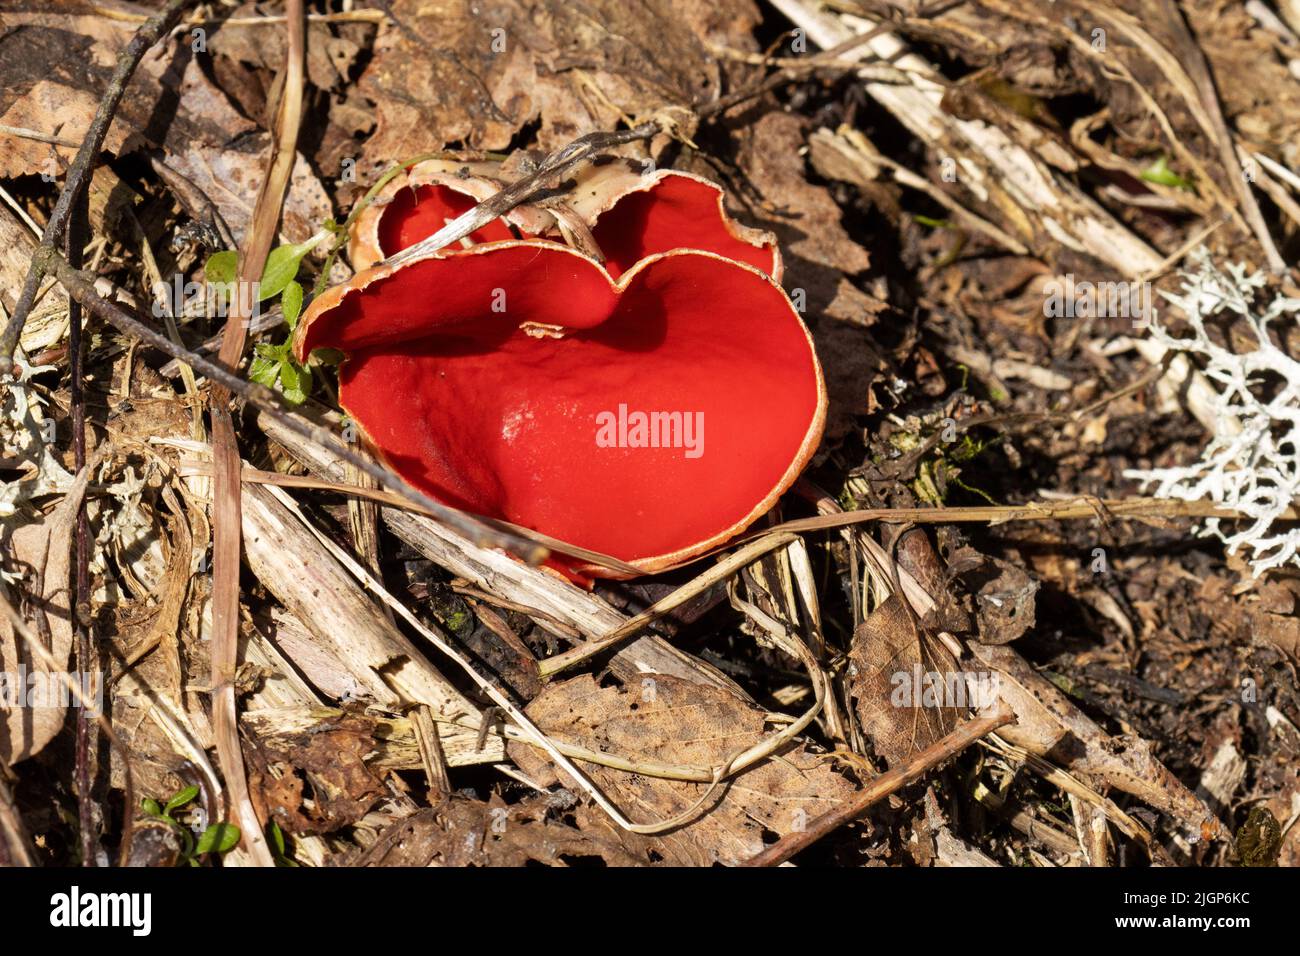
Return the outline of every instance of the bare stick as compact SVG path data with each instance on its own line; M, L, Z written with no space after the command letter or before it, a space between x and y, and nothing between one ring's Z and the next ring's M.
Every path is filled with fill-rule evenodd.
M899 766L873 779L856 796L810 821L804 829L789 833L757 855L744 862L744 866L773 866L781 864L835 829L857 818L876 802L914 782L936 766L954 756L978 740L1002 726L1015 722L1015 717L1006 711L966 721L940 740L915 753Z
M1081 496L1070 500L1029 502L1021 505L984 505L928 508L868 509L790 520L729 542L729 546L775 533L819 531L875 521L929 523L1001 523L1013 521L1076 520L1103 516L1126 519L1157 517L1248 519L1246 514L1211 501L1191 501L1145 497L1118 499L1100 499ZM1282 516L1286 520L1296 520L1296 509L1290 509Z
M675 590L607 634L539 662L539 675L544 679L587 660L593 656L626 639L696 596L769 552L794 541L797 537L792 534L779 534L765 537L738 550L711 567L689 583Z
M52 250L62 237L72 213L75 200L84 193L89 183L97 157L129 81L146 51L165 35L178 20L182 11L193 0L168 0L164 7L142 24L126 47L118 56L116 68L76 157L69 170L66 182L44 231L41 247ZM0 374L12 373L12 355L26 320L34 303L43 272L39 259L34 256L16 306L0 339Z
M69 148L76 148L80 146L79 142L63 139L42 133L38 131L4 124L0 124L0 134Z
M95 652L89 619L90 581L88 565L90 553L88 520L83 496L78 502L74 538L74 570L71 583L71 622L76 638L78 666L85 672L93 672L92 657ZM79 832L83 868L96 866L96 849L90 765L91 749L98 741L98 734L93 734L84 708L77 708L75 715L75 740L74 755L78 794ZM72 441L76 471L80 473L86 466L85 428L84 355L82 340L82 305L70 299L69 306L70 394ZM69 220L63 244L70 265L79 268L82 263L87 230L88 201L84 190L70 206Z

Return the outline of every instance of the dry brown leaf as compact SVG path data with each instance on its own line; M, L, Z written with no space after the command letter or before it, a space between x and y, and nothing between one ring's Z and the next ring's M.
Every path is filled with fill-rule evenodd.
M527 708L527 715L556 740L649 763L709 767L723 763L768 733L764 711L720 690L661 675L646 675L641 686L600 687L589 674L548 686ZM740 773L711 797L703 814L682 827L653 838L654 850L671 865L734 865L762 850L766 843L801 827L851 794L852 785L802 745ZM704 784L662 779L579 762L579 766L637 824L673 819L695 805L708 787ZM544 754L526 744L512 743L509 754L533 780L552 784L559 779ZM646 847L644 841L632 840L630 846Z
M841 438L858 428L858 418L872 412L872 386L889 370L889 364L866 329L844 322L819 323L813 334L817 353L822 364L829 402L826 436L828 441Z
M244 236L251 220L253 204L264 175L263 165L270 139L270 134L255 131L225 149L193 147L180 150L169 156L168 162L211 198L238 241ZM296 153L279 232L289 242L301 242L312 236L332 213L332 206L323 186L301 153Z
M328 23L317 20L307 23L306 66L307 78L311 85L321 90L335 90L345 84L359 56L375 32L376 24L364 22L344 22ZM245 3L228 12L231 22L223 23L209 33L206 44L208 52L273 73L281 70L287 54L286 31L277 25L242 22L263 14L255 3Z
M841 210L827 190L808 181L803 153L807 141L803 122L798 116L772 111L739 132L739 164L768 207L751 209L747 218L759 217L761 226L777 234L785 261L787 289L803 288L807 298L807 312L812 315L825 314L834 318L869 326L883 304L860 291L846 278L866 271L871 263L867 251L850 237L841 222Z
M848 278L869 269L869 254L849 236L841 221L841 210L826 189L808 181L803 154L806 132L799 117L773 111L739 132L739 163L749 182L762 196L763 205L744 208L742 218L777 234L785 263L784 286L805 309L824 370L830 404L826 433L830 441L844 436L856 427L856 416L869 412L871 384L888 366L864 328L873 324L885 304L862 291ZM823 315L836 321L818 321Z
M651 861L628 850L609 835L595 835L547 819L549 807L546 800L534 799L508 806L496 794L487 802L454 797L438 807L423 809L383 830L376 842L348 863L357 866L525 866L537 863L563 867L576 860L598 860L608 866L645 866Z
M1300 660L1300 619L1292 614L1283 615L1251 610L1246 613L1252 625L1253 634L1271 643L1293 660Z
M202 66L207 53L193 51L189 33L182 33L145 54L104 141L106 151L120 155L144 145L166 148L169 164L189 178L214 201L237 239L243 236L262 175L261 160L269 137L234 108L226 94L211 84ZM116 55L129 41L137 25L101 16L25 11L4 14L9 33L0 28L0 124L33 130L77 143L84 137L116 61ZM332 211L327 195L304 159L298 156L285 206L282 234L291 241L301 241L315 232ZM0 178L39 173L52 174L60 181L76 150L3 134L0 138ZM266 36L279 35L273 28L261 27Z
M90 14L31 10L5 12L0 35L0 124L24 128L72 142L82 141L114 68L118 52L128 44L137 24ZM107 151L120 154L145 143L177 151L196 146L221 147L251 127L207 81L186 37L178 35L146 54L129 86L104 144ZM49 172L61 174L76 150L5 135L0 157L0 177ZM160 111L159 102L170 103L173 109Z
M975 603L979 629L979 640L984 643L1003 644L1015 640L1034 627L1036 617L1036 597L1040 584L1020 567L996 557L988 557L984 566L963 576L963 580L975 594Z
M548 151L592 130L615 128L624 113L635 118L671 105L686 106L714 98L720 90L721 68L702 43L702 35L733 45L752 45L749 31L758 19L748 0L732 0L706 5L686 0L650 0L633 6L620 0L587 0L577 3L549 0L396 0L375 44L374 57L359 80L360 90L376 103L377 130L364 149L373 166L382 166L459 141L478 149L504 149L525 123L540 121L535 145Z
M1110 785L1174 817L1195 839L1213 839L1223 831L1219 822L1204 802L1183 785L1154 755L1150 742L1132 735L1109 736L1011 647L971 643L968 648L979 661L998 672L997 694L1014 712L1018 722L999 731L1000 735L1013 744L1069 770L1098 777ZM993 712L994 704L984 710Z
M917 627L896 593L872 612L856 629L850 652L850 696L854 699L860 725L875 749L891 767L918 750L924 749L950 732L967 711L966 707L944 706L950 699L947 692L959 682L961 694L967 693L966 674L945 646Z
M345 715L307 733L248 741L244 747L249 766L249 793L260 819L274 821L285 831L294 835L330 833L359 821L386 791L381 780L367 767L365 759L375 748L371 738L372 724L366 718Z

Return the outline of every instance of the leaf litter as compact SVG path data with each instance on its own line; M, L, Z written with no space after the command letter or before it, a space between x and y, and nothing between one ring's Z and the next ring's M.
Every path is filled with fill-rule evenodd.
M92 793L48 786L84 731L70 709L0 706L0 754L17 775L15 809L42 838L43 862L75 862L77 803L92 808L90 844L111 851L137 832L132 858L168 864L433 865L737 865L816 835L795 861L869 865L1289 862L1297 852L1297 597L1288 570L1257 578L1243 559L1191 531L1196 512L1151 500L1122 515L1110 502L1140 497L1127 472L1174 474L1202 452L1212 366L1183 361L1153 374L1175 340L1150 338L1112 299L1046 309L1055 281L1150 282L1177 329L1177 268L1202 244L1214 262L1250 262L1269 295L1294 295L1298 186L1294 106L1299 26L1208 3L1144 0L1142 16L1098 0L1033 11L1001 1L894 15L876 31L884 3L851 14L801 1L571 5L532 0L431 4L404 1L338 14L315 10L304 31L303 122L295 144L274 141L289 41L281 3L223 8L211 22L189 14L139 61L90 182L88 262L106 293L190 350L213 349L224 317L159 297L151 272L204 286L211 257L263 237L299 271L270 281L273 319L295 320L356 207L386 169L428 154L501 158L521 177L577 137L652 122L652 134L611 147L620 156L697 173L721 184L737 221L776 232L786 259L785 285L811 329L831 395L830 425L812 466L757 536L751 559L710 577L710 560L643 580L580 589L385 499L363 508L354 476L326 451L260 416L237 415L243 554L234 685L255 840L221 830L188 854L158 814L110 809L125 768L158 807L183 790L217 821L240 821L212 718L213 449L198 407L214 386L93 318L85 329L87 445L96 464L73 483L67 291L48 278L21 332L20 378L3 386L5 598L49 650L33 657L22 627L0 625L0 670L93 672L121 750ZM132 7L0 10L0 279L6 321L122 48L142 19ZM292 364L275 321L253 326L248 375L342 434L331 371ZM885 771L934 754L928 775L840 825L825 824ZM93 548L90 593L73 606L72 538L83 494ZM254 213L271 153L286 156L286 196L268 235ZM1003 707L1018 721L953 754L942 747L969 720ZM844 509L929 509L912 527L833 523ZM1197 334L1238 346L1258 331L1227 321ZM346 550L353 547L390 596L379 601ZM1269 345L1293 355L1300 335L1278 322ZM92 660L76 660L74 625L89 630ZM935 791L988 812L947 814ZM822 520L779 540L781 519ZM1072 501L1083 512L1061 521L1049 507Z

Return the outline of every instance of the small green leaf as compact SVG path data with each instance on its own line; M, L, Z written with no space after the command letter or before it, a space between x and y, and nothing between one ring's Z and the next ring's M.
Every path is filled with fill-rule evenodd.
M291 330L295 327L302 308L304 293L302 286L296 280L290 280L284 290L282 297L282 309L285 321Z
M232 824L221 822L210 825L200 837L195 848L195 854L203 854L212 852L221 853L227 852L239 842L241 835L240 829Z
M294 404L300 404L305 401L310 391L311 383L311 377L310 372L298 366L290 360L285 360L280 364L279 377L283 395L290 402Z
M1167 157L1162 154L1155 162L1140 174L1141 180L1161 185L1183 189L1191 189L1191 183L1186 179L1176 173L1169 167Z
M166 804L163 811L164 815L170 815L172 811L179 809L183 807L195 799L199 793L199 786L191 786L183 789L173 796Z
M217 252L210 256L205 265L205 275L209 283L229 283L235 281L237 264L237 253L231 249Z
M278 378L280 365L279 359L259 356L254 358L249 367L249 377L255 382L268 387L275 387Z
M308 387L310 380L308 372L298 366L290 360L286 360L281 363L280 374L280 379L285 388L292 388L304 390Z
M268 256L259 288L259 302L278 296L296 276L302 259L312 249L326 236L324 232L302 243L279 246L272 250Z
M141 807L144 812L151 816L162 816L162 808L158 802L151 798L144 798L141 802Z
M269 827L271 839L276 851L277 855L284 856L285 852L285 842L282 830L275 821L271 821Z

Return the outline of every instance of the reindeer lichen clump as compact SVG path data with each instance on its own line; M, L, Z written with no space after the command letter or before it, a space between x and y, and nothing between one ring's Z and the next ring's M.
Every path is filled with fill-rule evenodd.
M1140 481L1144 491L1153 486L1155 496L1187 500L1208 500L1238 511L1246 520L1223 527L1225 519L1208 518L1200 532L1221 539L1231 555L1246 547L1254 575L1291 563L1300 564L1300 529L1275 530L1274 526L1300 494L1300 364L1280 348L1270 335L1270 325L1280 319L1293 322L1300 311L1300 300L1278 295L1265 305L1259 305L1266 279L1262 272L1247 274L1245 265L1230 265L1220 271L1203 248L1192 255L1192 271L1182 273L1183 293L1161 295L1185 316L1191 336L1175 337L1155 318L1150 324L1150 335L1172 352L1185 354L1203 366L1203 374L1215 389L1214 408L1219 427L1196 462L1186 466L1125 471L1126 476ZM1208 320L1238 316L1259 343L1254 350L1236 352L1217 343L1205 327Z

